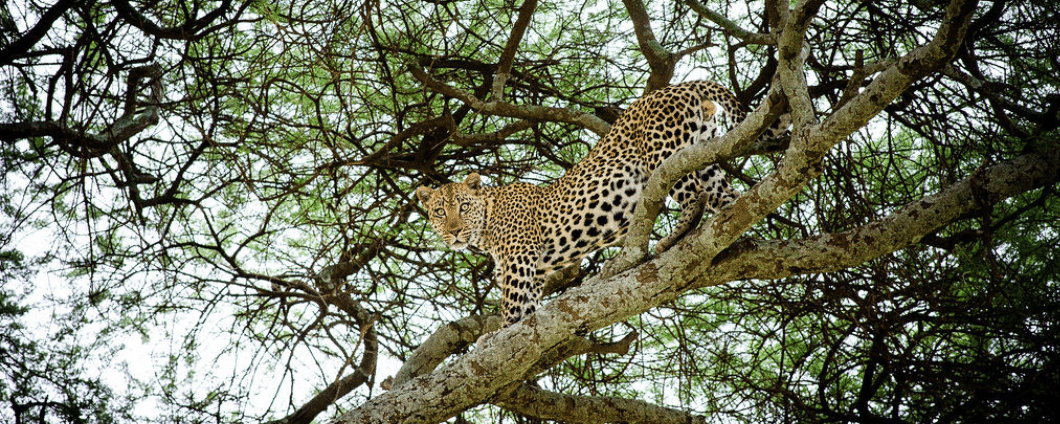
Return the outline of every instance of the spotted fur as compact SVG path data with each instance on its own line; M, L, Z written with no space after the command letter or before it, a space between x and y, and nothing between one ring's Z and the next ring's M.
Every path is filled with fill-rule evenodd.
M732 125L744 120L745 113L731 92L716 83L705 81L692 81L657 90L635 101L586 157L553 184L546 186L519 183L498 187L484 187L477 173L470 174L463 182L446 184L437 189L419 187L417 196L428 213L432 228L454 249L469 248L488 252L495 262L495 279L502 291L504 321L507 326L534 312L541 294L541 281L551 273L581 260L588 253L616 242L624 235L647 180L662 161L678 150L715 137L718 108L722 109ZM713 164L679 180L668 194L681 206L681 215L672 233L657 244L662 251L674 244L697 224L706 208L715 211L734 200L738 194L725 179L719 166ZM779 122L764 134L762 138L776 138Z

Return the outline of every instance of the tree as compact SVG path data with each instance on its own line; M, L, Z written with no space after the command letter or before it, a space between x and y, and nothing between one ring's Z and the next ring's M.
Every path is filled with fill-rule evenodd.
M57 276L68 291L33 302L34 272L21 272L4 291L5 319L25 328L37 308L77 311L76 338L54 340L86 368L122 349L108 345L132 336L155 358L153 373L124 372L124 392L91 379L113 420L308 422L330 416L341 422L706 422L950 422L1054 420L1060 344L1057 286L1058 152L1060 33L1051 4L1031 2L700 2L539 4L480 1L396 2L70 1L5 5L0 27L4 233L4 264ZM478 171L496 185L522 181L545 184L578 161L634 98L671 83L697 77L726 82L753 113L723 136L671 158L655 175L623 247L600 252L554 279L540 311L474 349L476 337L497 327L490 261L475 254L445 251L429 231L412 194L418 185L437 185ZM680 175L711 162L723 163L746 194L665 253L647 253L673 220L663 196ZM81 422L87 413L17 409L85 380L78 373L50 375L52 383L19 379L34 361L15 357L4 365L3 395L15 420ZM755 149L752 135L786 111L793 119L790 139L778 152ZM4 332L3 344L28 346L36 336Z

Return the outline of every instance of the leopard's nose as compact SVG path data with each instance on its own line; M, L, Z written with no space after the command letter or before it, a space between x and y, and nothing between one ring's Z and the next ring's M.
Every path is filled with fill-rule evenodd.
M446 226L445 227L445 231L449 233L450 234L456 235L460 235L460 231L463 230L463 226L457 223L452 223Z
M459 233L464 227L461 222L455 221L451 221L446 224L446 231L455 235Z

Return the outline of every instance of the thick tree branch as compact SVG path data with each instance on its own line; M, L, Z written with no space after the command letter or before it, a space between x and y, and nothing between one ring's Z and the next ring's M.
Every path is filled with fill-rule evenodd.
M622 0L631 19L640 50L645 57L651 70L644 95L658 89L668 86L673 75L679 57L668 50L658 42L651 28L650 18L641 0Z
M420 135L426 134L439 128L447 128L455 126L452 116L447 113L445 115L427 119L423 121L413 124L391 137L384 146L380 148L376 151L357 160L349 162L347 165L366 165L375 163L380 160L391 155L407 140Z
M112 148L116 143L121 141L103 135L85 134L54 121L35 121L33 122L0 123L0 140L11 142L23 139L37 137L48 137L66 145L80 146L86 153L80 153L81 149L70 152L80 157L96 157L104 154Z
M543 390L526 384L521 384L502 401L496 403L501 407L530 417L574 423L604 423L619 422L633 424L676 424L705 423L704 417L694 415L687 412L663 407L639 400L614 397L600 397L567 395Z
M798 274L829 272L850 267L915 244L923 237L979 208L1019 194L1057 183L1060 179L1060 150L1053 150L1020 156L1012 160L979 170L972 175L938 193L906 205L880 220L846 231L790 241L749 241L737 243L717 257L712 265L716 272L706 275L696 283L697 287L726 282L735 279L776 279ZM1051 143L1057 146L1058 140L1052 139Z
M415 349L396 374L385 381L383 388L387 390L401 385L415 377L432 371L447 358L465 349L477 340L481 335L500 328L503 319L496 315L483 316L477 315L450 322L434 331L428 339Z
M448 357L463 351L482 335L500 328L502 321L497 314L487 316L472 316L448 323L433 332L409 357L395 375L387 378L383 383L383 388L387 390L400 385L417 376L431 372ZM635 331L621 341L613 343L594 344L580 338L567 346L566 353L560 360L573 356L588 353L601 353L624 354L628 349L629 345L636 337ZM574 264L551 274L544 283L543 293L547 295L571 286L581 274L580 264ZM539 365L545 369L555 364L544 357L542 361L549 364L545 366Z
M736 157L773 151L775 146L757 144L758 135L781 114L784 104L778 85L773 85L763 104L729 132L708 142L702 142L677 152L663 162L650 177L640 202L636 208L620 254L608 263L606 268L600 275L605 278L627 269L643 259L648 253L648 241L656 218L661 211L671 187L684 175L697 169L701 169L708 164L722 162Z
M504 101L504 95L503 90L511 71L517 49L521 43L537 5L537 0L525 0L518 10L518 17L514 24L508 40L499 60L496 75L493 82L492 91L492 100L497 101Z

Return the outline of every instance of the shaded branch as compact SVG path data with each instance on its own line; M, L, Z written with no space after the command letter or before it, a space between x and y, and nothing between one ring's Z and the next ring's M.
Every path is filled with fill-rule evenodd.
M432 118L416 123L401 131L390 138L385 145L374 152L355 161L344 164L345 165L368 165L376 162L383 158L394 154L393 152L399 148L405 141L416 136L423 135L440 128L455 126L452 122L452 116L447 113L445 115Z
M364 330L363 338L364 344L364 351L359 366L350 374L330 384L325 388L287 417L271 422L277 424L310 424L315 417L337 401L358 387L367 383L374 374L378 355L378 341L374 327L369 324Z
M468 147L476 145L494 144L506 141L507 137L528 129L532 127L533 122L526 120L521 120L507 125L495 132L490 133L472 134L465 134L461 132L454 122L451 129L452 133L451 137L454 145L464 147Z
M162 97L162 89L159 79L162 69L155 64L129 69L125 104L123 108L123 114L104 130L97 134L88 134L72 128L64 122L47 121L0 123L0 140L11 141L36 137L48 137L57 142L64 151L76 157L93 158L108 154L115 155L125 155L116 149L118 145L159 122L159 104ZM149 100L145 103L135 101L136 96L142 93L141 81L148 78L150 90ZM135 170L123 167L129 182L134 180ZM142 112L136 113L137 104L147 104ZM118 158L120 166L122 160L128 157Z
M819 129L822 139L838 140L847 136L862 127L902 93L915 81L943 68L955 55L960 45L977 2L972 0L954 0L947 8L946 16L931 42L904 55L896 62L882 71L863 91L821 122Z
M190 19L179 25L168 27L160 26L142 14L126 0L110 0L117 14L126 22L149 35L164 39L192 40L200 36L199 31L209 25L228 11L231 5L231 0L222 0L220 6L198 19Z
M353 260L326 267L314 277L317 290L308 289L320 294L325 302L336 306L348 316L360 327L363 350L361 360L351 373L333 382L288 416L272 422L272 424L308 424L323 411L356 388L368 383L373 378L378 360L379 343L372 314L351 297L349 293L337 290L344 284L346 277L355 273L370 262L380 251L379 246L371 246L364 249Z
M15 60L22 57L40 41L44 37L54 24L65 12L78 3L78 0L60 0L42 14L40 20L30 29L20 37L14 41L0 49L0 67L11 63Z

